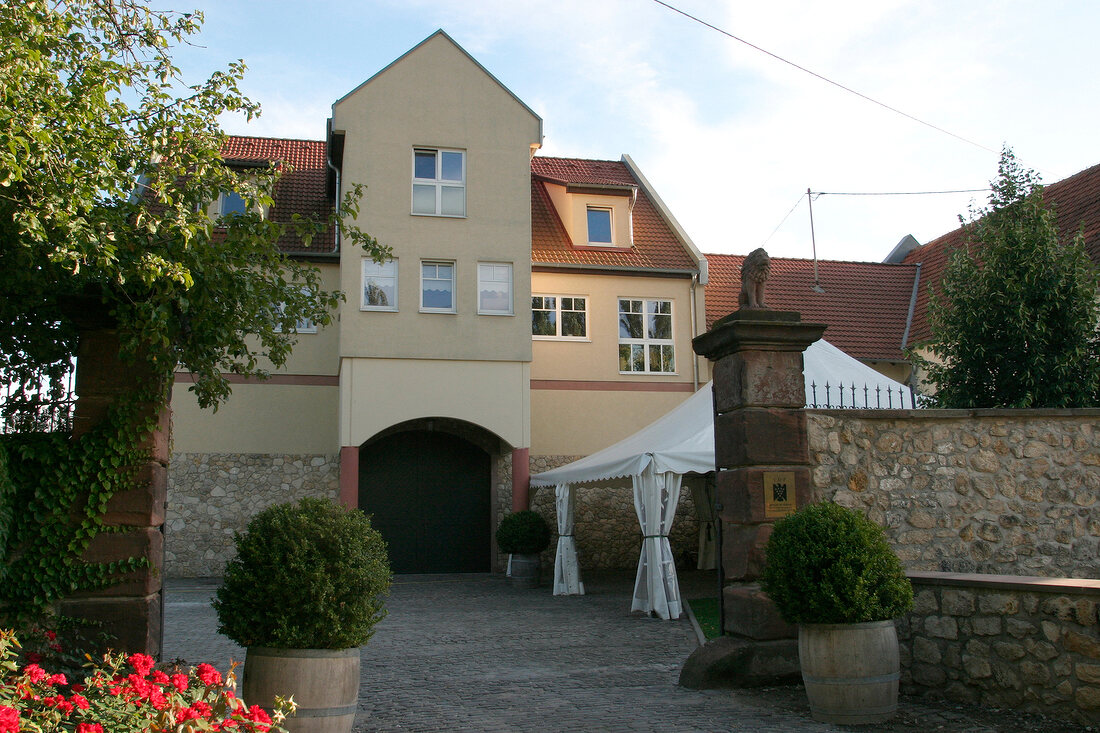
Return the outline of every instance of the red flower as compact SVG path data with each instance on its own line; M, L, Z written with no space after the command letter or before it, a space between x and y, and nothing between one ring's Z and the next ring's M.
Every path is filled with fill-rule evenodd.
M71 687L72 692L77 693L81 693L86 689L85 685L81 684L73 684Z
M46 638L50 641L56 640L56 631L48 630L44 632Z
M258 705L252 705L245 717L249 720L256 724L256 729L262 732L268 731L272 721L268 714Z
M161 670L153 670L152 675L152 681L157 684L162 685L166 685L169 681L169 676Z
M28 678L31 683L37 683L47 677L47 673L42 668L36 664L33 663L26 666L24 670L24 673Z
M204 701L200 700L195 702L191 705L193 709L200 713L201 717L209 717L213 711L211 705Z
M42 656L35 652L27 652L26 657L27 661L34 664L39 664L42 660Z
M189 683L189 679L187 675L179 673L171 675L169 682L175 687L178 692L184 692L188 689Z
M105 733L100 723L78 723L75 733Z
M0 733L19 733L19 712L14 708L6 706L0 705Z
M196 673L200 681L207 686L221 684L222 680L221 674L212 665L205 663L197 665Z
M63 673L57 673L50 676L46 679L46 683L50 685L67 685L67 680Z
M79 694L74 694L70 696L70 700L78 709L85 710L91 707L89 701L83 696Z
M180 724L188 720L197 719L203 716L199 713L193 706L191 707L183 708L176 713L176 723Z
M144 677L148 675L154 665L154 660L149 656L138 652L127 657L127 660L140 676Z

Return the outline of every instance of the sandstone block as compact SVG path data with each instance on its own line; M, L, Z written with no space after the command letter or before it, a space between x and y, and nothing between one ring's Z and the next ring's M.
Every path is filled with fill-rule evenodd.
M729 633L757 640L769 640L793 638L797 636L797 628L783 621L770 598L756 585L749 584L740 586L728 586L723 589L724 611L724 628Z

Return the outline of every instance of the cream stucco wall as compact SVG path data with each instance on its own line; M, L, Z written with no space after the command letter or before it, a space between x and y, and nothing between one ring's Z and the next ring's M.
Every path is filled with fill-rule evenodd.
M304 385L271 383L251 384L234 384L232 398L216 412L199 408L193 396L187 392L188 384L178 380L173 388L172 404L173 418L173 451L180 453L326 454L338 452L337 416L339 390L336 385Z
M384 429L409 420L437 417L460 419L477 425L497 435L512 447L530 446L529 364L522 362L497 362L446 360L345 358L342 363L340 390L340 441L343 446L359 446Z
M532 147L541 144L541 121L446 37L438 33L333 105L333 129L345 132L342 182L367 185L358 224L391 248L398 263L399 312L360 312L362 251L346 245L342 254L342 285L349 295L340 323L342 355L349 357L420 358L444 357L463 360L530 361L529 303L531 218L529 163ZM461 218L411 214L413 148L417 147L459 149L466 153L466 216ZM420 262L426 258L455 261L456 314L419 313ZM514 316L490 316L477 314L477 263L509 262L513 269Z
M586 455L596 452L625 438L662 416L689 397L692 392L622 391L590 390L583 391L531 389L532 424L531 429L531 456L558 455Z
M537 294L563 296L585 296L588 300L588 337L586 341L537 339L533 341L532 380L601 380L623 382L693 382L692 365L696 358L692 350L691 281L688 277L656 277L539 271L532 274L532 293ZM673 334L676 370L674 374L639 373L619 374L618 298L671 300L673 304ZM704 360L699 360L701 382L705 381ZM696 318L696 329L702 328L703 319Z

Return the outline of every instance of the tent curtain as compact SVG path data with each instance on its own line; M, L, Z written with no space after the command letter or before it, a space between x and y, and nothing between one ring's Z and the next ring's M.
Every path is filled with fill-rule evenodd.
M574 534L574 490L570 484L558 483L555 490L555 502L557 518L557 527L559 536L556 551L554 570L554 582L553 591L554 595L584 595L584 589L580 576Z
M696 569L705 570L716 569L716 553L717 549L716 536L716 524L717 514L715 506L716 496L714 474L712 473L704 477L699 477L691 481L690 485L699 523L698 561Z
M665 620L681 617L682 608L674 560L668 537L680 496L682 474L674 472L657 472L652 462L640 474L632 477L635 506L643 536L643 540L631 611L653 612Z

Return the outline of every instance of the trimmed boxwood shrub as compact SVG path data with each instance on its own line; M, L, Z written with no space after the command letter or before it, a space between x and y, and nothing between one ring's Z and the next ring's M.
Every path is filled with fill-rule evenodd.
M789 623L858 623L893 619L912 609L912 588L899 560L889 545L882 529L860 513L832 503L811 504L776 523L766 548L766 563L761 585L775 603L783 619Z
M531 510L525 510L507 515L502 519L496 533L496 539L499 549L503 552L513 554L524 554L528 555L540 553L549 546L551 533L548 525L544 518L536 512Z
M297 504L276 504L258 513L250 522L245 533L235 534L237 557L227 563L224 579L213 604L220 622L219 631L242 646L306 649L340 649L361 646L373 635L375 625L385 616L384 599L389 589L391 575L385 543L363 512L348 509L328 500L305 498Z

